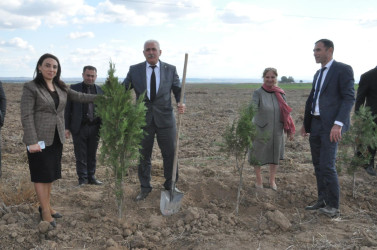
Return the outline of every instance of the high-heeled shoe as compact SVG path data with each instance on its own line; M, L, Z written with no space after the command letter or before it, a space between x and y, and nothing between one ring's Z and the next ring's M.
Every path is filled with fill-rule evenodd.
M55 214L51 214L52 217L55 218L62 218L63 217L60 213L56 212Z
M42 214L42 210L40 206L39 205L38 210L40 215L40 219L43 220Z
M57 225L55 220L54 220L50 222L49 222L51 226L53 226L55 229L56 225Z
M55 218L62 218L63 217L60 213L56 212L55 214L51 214L52 217ZM41 220L42 218L42 210L40 206L38 208L40 214Z
M43 221L42 210L40 206L39 205L38 210L40 214L40 218L42 222ZM53 226L55 229L56 225L56 221L54 220L50 222L49 222L51 226ZM54 215L58 214L59 213L55 213ZM59 215L62 217L60 214ZM52 216L53 218L53 215Z

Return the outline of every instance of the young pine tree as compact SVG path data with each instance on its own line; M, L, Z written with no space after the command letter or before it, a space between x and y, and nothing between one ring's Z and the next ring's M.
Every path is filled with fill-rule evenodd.
M100 151L100 160L103 164L111 166L113 172L115 184L115 193L118 210L118 217L121 218L123 213L124 190L125 178L128 172L128 169L131 164L137 164L139 157L139 153L140 143L144 135L142 127L145 126L145 114L146 110L142 96L135 102L131 91L125 89L125 87L118 82L118 78L114 76L115 70L115 65L110 60L110 68L108 71L108 77L103 87L104 95L96 100L96 112L101 117L102 123L100 131L100 136L102 140L102 145Z
M352 121L352 125L349 131L343 135L343 137L339 144L338 165L338 171L341 171L343 166L345 166L348 174L353 175L353 197L355 197L355 173L358 168L363 167L368 164L371 158L371 155L368 150L368 147L373 148L377 148L377 126L374 120L377 116L373 116L371 112L369 107L362 106L353 116Z
M252 143L256 136L256 128L252 121L255 114L255 109L253 105L249 105L240 109L239 118L233 121L232 125L226 127L225 131L223 135L224 143L222 147L222 151L226 152L229 156L233 155L236 160L236 169L239 175L239 184L237 194L236 210L236 214L238 214L239 208L240 199L240 195L243 183L243 168L245 163L249 148L251 147Z

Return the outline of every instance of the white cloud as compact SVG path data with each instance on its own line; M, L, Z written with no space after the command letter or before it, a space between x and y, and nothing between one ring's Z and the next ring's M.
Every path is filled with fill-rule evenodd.
M72 32L69 34L69 38L73 39L88 38L94 38L94 33L92 32Z
M31 17L13 14L0 9L0 29L14 29L23 28L36 30L41 24L41 20L39 18L35 17Z
M223 22L230 24L239 24L258 23L262 23L274 20L280 17L281 13L277 10L271 9L260 8L251 4L247 4L236 2L232 2L226 5L225 11L220 12L219 17Z
M0 6L0 29L36 29L43 23L51 27L55 25L63 25L68 23L72 20L70 18L74 16L80 16L93 15L95 8L85 4L84 0L63 0L65 1L57 0L13 0L11 1L1 1Z
M29 45L29 43L21 38L17 37L13 38L8 41L2 41L0 42L0 46L15 48L23 49L24 50L28 50L32 52L34 52L35 51L33 46Z

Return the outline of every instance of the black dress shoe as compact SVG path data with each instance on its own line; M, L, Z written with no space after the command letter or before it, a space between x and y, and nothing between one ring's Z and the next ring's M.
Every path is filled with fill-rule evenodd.
M94 178L88 181L88 183L92 185L102 185L103 183L102 182L97 180L97 179Z
M151 191L148 191L142 190L137 196L135 200L138 201L144 200L149 194Z
M340 213L339 209L330 207L331 206L327 206L323 208L320 208L318 211L318 212L327 216L332 217L339 216L340 214Z
M377 175L375 170L373 166L374 165L370 165L365 168L365 169L368 174L372 176L376 176Z
M316 210L322 208L324 208L326 205L324 200L318 200L314 205L310 205L306 207L305 206L305 210Z
M79 187L81 187L87 184L88 184L88 180L79 180L78 188Z

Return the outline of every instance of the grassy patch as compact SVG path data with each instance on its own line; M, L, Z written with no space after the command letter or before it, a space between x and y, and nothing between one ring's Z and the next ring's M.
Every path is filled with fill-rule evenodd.
M262 84L260 83L252 83L232 84L214 84L208 83L210 84L191 84L190 87L198 88L215 89L256 89L260 88ZM295 84L279 84L279 88L280 87L285 90L295 89L299 90L300 89L306 89L310 90L312 88L312 84L308 83L297 83Z
M36 204L37 202L37 198L34 189L33 184L26 177L18 182L18 184L16 187L12 187L8 185L0 184L0 200L2 200L7 206L12 205L17 205L26 203L29 204Z
M205 84L190 84L190 87L196 88L217 89L256 89L260 88L262 84L260 83L250 83L230 84L221 84L211 83L207 83ZM283 83L278 85L284 90L302 90L304 89L311 90L312 86L312 83ZM358 88L358 84L353 85L356 91Z

